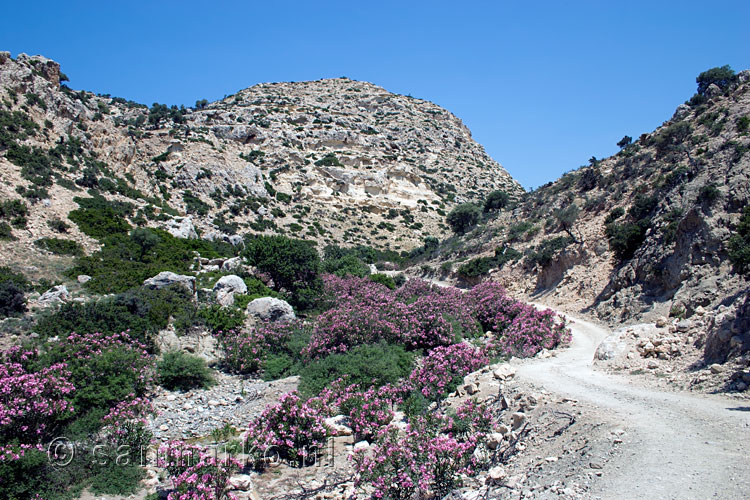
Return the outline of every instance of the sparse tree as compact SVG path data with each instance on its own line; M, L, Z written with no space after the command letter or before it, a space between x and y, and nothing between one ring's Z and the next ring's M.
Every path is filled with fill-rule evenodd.
M713 83L723 90L735 79L735 73L728 64L724 66L712 68L703 72L696 78L697 88L697 93L700 95L705 95L709 86Z
M561 229L567 233L572 238L575 243L579 244L582 242L579 235L574 234L574 226L580 214L580 208L574 203L573 203L564 208L556 210L553 214L557 220Z
M631 144L632 144L632 137L625 135L617 144L617 146L621 149L623 149Z
M453 231L457 234L463 234L476 225L480 218L481 212L480 208L476 205L471 203L464 203L454 208L447 216L446 221Z

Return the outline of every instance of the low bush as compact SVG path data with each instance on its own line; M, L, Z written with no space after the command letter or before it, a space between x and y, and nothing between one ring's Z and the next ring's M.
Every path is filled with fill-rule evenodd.
M729 258L737 272L741 274L750 274L750 207L745 207L743 214L736 229L734 234L729 238L728 247Z
M203 308L198 312L198 316L202 319L210 330L215 333L224 332L228 332L237 328L243 325L245 320L245 315L243 311L237 307L223 307L217 304L214 304Z
M394 384L401 378L409 374L413 364L413 354L406 352L402 346L391 345L384 343L358 346L345 353L331 355L311 363L300 370L300 392L309 396L317 395L321 390L332 382L340 378L345 378L347 382L355 385L380 387L386 384Z
M507 207L510 201L510 195L504 191L497 190L489 193L486 198L484 202L483 208L484 212L489 212L495 210L499 210Z
M35 245L42 249L57 255L67 255L78 256L83 254L83 248L78 242L71 240L45 237L34 241Z
M371 274L367 277L373 282L378 283L385 286L393 291L397 287L396 283L392 277L388 275L380 273L374 273L376 274Z
M91 198L73 198L80 208L69 212L68 218L75 223L84 234L96 239L100 239L120 233L126 233L132 228L125 218L133 214L134 206L130 203L109 201L99 196Z
M560 236L558 237L546 239L529 251L526 256L526 262L529 266L533 267L538 265L544 267L548 265L557 253L565 249L574 240L569 236Z
M0 282L0 318L19 315L24 313L27 310L24 290L17 285L10 281Z
M169 390L176 390L185 391L198 388L205 388L213 383L213 378L209 370L204 359L179 351L165 353L163 357L157 364L157 381L163 387Z

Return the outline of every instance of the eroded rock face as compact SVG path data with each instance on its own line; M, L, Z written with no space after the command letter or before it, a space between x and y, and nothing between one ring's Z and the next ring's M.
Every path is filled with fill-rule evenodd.
M165 227L166 231L176 238L188 239L189 238L198 238L198 236L191 217L177 217L166 222Z

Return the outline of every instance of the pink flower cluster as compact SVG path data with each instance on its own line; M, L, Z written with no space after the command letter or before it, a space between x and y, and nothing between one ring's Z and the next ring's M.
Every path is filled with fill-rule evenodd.
M357 476L355 482L358 487L369 484L374 498L403 499L430 497L442 498L460 483L461 475L473 475L476 471L476 461L472 455L484 434L472 432L460 437L451 434L452 421L444 417L416 417L402 433L394 426L383 427L378 434L377 440L370 449L355 452L352 458Z
M324 448L328 432L323 422L324 416L314 402L304 402L295 391L281 395L278 403L267 407L260 416L249 425L247 442L248 448L260 453L278 452L281 457L302 464L306 463L308 458L314 456L317 451Z
M455 289L437 287L420 280L411 280L395 292L366 278L327 276L324 281L326 294L331 308L319 316L311 341L305 351L306 355L314 359L338 352L344 352L357 345L373 343L383 340L413 348L427 348L454 343L463 336L476 334L479 325L471 315L471 308L466 307L464 294Z
M148 445L152 437L147 417L156 413L148 398L137 398L132 393L128 399L117 404L102 419L104 426L102 432L108 442L116 447L124 445L131 447L131 454L140 451L144 446Z
M310 404L316 404L329 415L342 414L349 416L349 425L359 439L370 439L384 426L391 422L394 414L392 409L395 404L400 401L398 390L390 385L383 386L379 388L373 387L363 390L357 384L347 385L340 379L331 384L316 398L311 399Z
M478 369L487 364L489 360L484 351L464 342L452 345L437 347L428 352L426 356L422 359L419 366L412 371L409 380L414 389L418 390L428 399L436 401L441 399L453 390L462 381L464 376Z
M0 450L0 459L20 458L24 451L42 442L54 429L50 429L50 424L70 417L74 411L67 398L75 389L69 379L70 374L65 363L59 363L33 372L30 367L37 358L37 351L24 351L16 347L2 354L3 361L0 365L0 444L20 443L16 446L4 445Z
M252 374L262 371L266 358L269 353L282 348L295 333L310 326L299 320L271 323L262 323L247 331L231 331L220 333L219 340L224 352L223 362L226 368L235 373L246 374Z
M556 322L556 314L550 310L538 311L534 306L517 301L507 296L504 289L498 283L487 282L476 285L466 294L473 307L475 316L484 328L491 330L496 334L496 338L489 348L494 355L513 355L523 357L533 356L543 348L549 349L570 341L570 332L564 321Z
M172 479L173 488L167 496L167 500L216 500L235 499L234 495L229 492L231 488L230 479L232 473L241 468L241 463L229 457L219 457L212 451L178 441L172 441L159 448L157 465L165 468Z

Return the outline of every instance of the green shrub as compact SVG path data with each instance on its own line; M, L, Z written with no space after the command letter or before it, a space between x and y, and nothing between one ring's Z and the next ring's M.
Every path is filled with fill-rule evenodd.
M538 265L543 267L549 264L558 252L565 249L574 240L568 236L561 236L544 240L538 245L533 248L526 256L526 261L531 267Z
M236 307L223 307L217 304L213 304L200 310L197 315L202 318L208 328L213 332L225 332L236 329L244 324L245 316L243 311Z
M728 244L729 259L733 264L736 271L741 274L750 274L750 207L745 207L741 218L734 234L730 238Z
M119 464L112 460L91 478L91 492L96 495L119 495L123 496L132 495L141 489L140 481L145 477L145 469L136 464Z
M349 275L364 277L369 275L369 266L355 255L350 253L338 259L328 259L323 262L322 267L323 272L334 274L341 277Z
M346 353L330 355L320 360L311 363L300 370L300 392L309 396L316 395L327 385L338 378L347 377L347 383L360 384L366 387L371 385L380 386L390 383L394 383L409 374L413 365L413 355L405 351L403 347L382 343L373 345L364 345L356 347Z
M301 309L306 309L314 306L318 295L322 289L322 283L319 277L320 265L320 258L313 242L288 238L284 236L250 236L246 241L242 254L249 264L255 266L260 271L270 275L277 289L285 289L291 296L291 303Z
M16 272L10 268L6 266L0 266L0 283L5 282L11 282L22 290L25 291L30 291L32 287L31 288L31 284L22 273Z
M133 205L125 202L111 202L102 197L86 198L75 197L74 201L78 203L80 208L72 211L68 214L68 218L75 223L84 234L99 240L116 234L126 233L132 228L124 217L133 215Z
M449 212L446 218L447 223L456 234L464 234L478 223L481 215L481 211L479 207L471 203L466 203L459 205Z
M392 277L385 274L380 273L377 273L369 275L369 279L374 282L381 284L392 290L396 288L396 284Z
M14 228L25 228L29 211L28 206L21 200L7 200L0 203L0 218L7 219Z
M742 133L746 133L750 128L750 116L744 115L746 116L739 117L736 121L736 128L738 132Z
M0 282L0 318L19 315L24 313L26 310L26 301L24 291L17 285L10 281Z
M526 233L534 227L533 223L526 221L522 221L524 222L517 223L513 225L509 228L507 237L505 238L508 243L518 240Z
M715 67L700 73L696 79L697 87L697 91L699 95L706 95L707 90L710 85L713 84L717 85L722 90L726 89L736 78L735 73L728 64L721 67Z
M716 200L720 198L721 192L715 183L708 183L701 187L699 193L698 200L702 203L708 206L712 205Z
M203 359L180 351L175 351L164 354L163 359L157 363L157 379L159 384L163 387L169 390L176 390L185 391L197 388L205 388L213 383L213 378L209 369Z
M643 225L636 223L626 223L620 224L612 223L606 226L605 233L609 241L610 248L614 251L616 257L621 261L630 259L645 239L646 229Z
M323 158L315 162L315 166L344 166L333 153L327 153Z
M42 249L58 255L70 255L77 256L83 254L83 248L78 242L71 240L45 237L34 241L35 245Z
M625 209L621 207L617 207L612 209L607 216L604 221L605 225L613 222L621 217L625 214Z
M12 233L12 228L8 223L4 222L0 222L0 241L5 241L14 240L15 238Z
M497 190L489 193L486 199L485 199L483 208L484 212L489 212L495 210L499 210L504 208L509 205L510 199L510 195L504 191Z
M458 268L457 273L462 276L470 278L486 274L494 267L495 261L493 257L479 257L469 261Z
M185 204L186 208L186 212L190 214L196 214L202 216L207 215L209 210L209 205L204 202L199 198L194 195L191 191L187 190L183 192L183 200Z
M195 308L192 302L192 295L184 286L176 286L155 290L139 288L118 295L84 303L69 302L62 305L59 310L39 318L34 329L43 338L66 335L71 332L94 332L115 333L130 330L131 336L147 345L151 345L150 336L167 327L171 316L174 320L176 328L181 331L196 322Z

